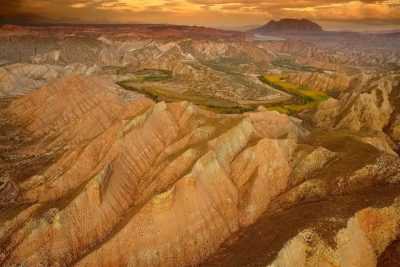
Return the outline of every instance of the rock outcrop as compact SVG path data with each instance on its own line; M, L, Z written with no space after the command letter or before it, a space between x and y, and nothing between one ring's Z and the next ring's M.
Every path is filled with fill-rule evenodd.
M334 246L329 245L321 238L319 234L312 230L305 230L286 244L270 267L283 266L311 266L350 266L354 267L369 266L373 267L377 266L379 257L391 243L399 237L400 211L399 198L391 206L383 208L370 208L364 209L356 213L352 218L348 220L346 227L342 229L336 234Z
M32 266L147 266L151 265L182 266L199 264L216 252L225 241L257 221L266 212L277 212L308 199L322 199L331 194L345 194L380 183L399 183L397 157L381 153L369 145L351 141L340 151L335 142L325 137L306 137L297 120L275 112L263 111L232 115L223 115L204 110L187 102L174 103L154 102L139 94L126 92L108 80L97 77L71 76L45 86L38 90L12 101L2 112L9 129L19 136L18 141L3 141L2 149L8 151L9 156L2 159L1 165L5 174L1 188L2 225L0 238L2 266L21 264ZM311 138L312 142L298 146L299 141ZM333 169L344 170L336 174Z
M346 227L346 223L356 212L366 208L378 208L389 207L400 192L399 182L400 162L397 157L382 152L370 145L346 135L332 131L330 132L314 132L310 134L305 142L297 146L292 162L293 170L289 178L289 185L287 190L275 198L264 214L251 226L240 230L239 234L225 242L218 251L211 256L200 266L266 266L275 260L275 266L298 266L293 262L299 262L300 267L304 260L305 266L325 266L316 264L315 260L327 260L332 263L331 259L318 254L320 249L328 252L335 249L335 234L341 229ZM295 236L307 229L311 229L313 233L301 237L309 241L305 251L302 246L304 244L289 246L278 255L284 244L293 239L299 242ZM396 218L394 212L383 219L391 223L399 223L390 219ZM387 238L388 242L398 239L398 235L394 234ZM356 250L359 254L358 246L351 245L350 251ZM313 258L306 252L315 250ZM353 266L336 264L335 266Z
M32 64L22 63L17 63L0 67L0 97L14 97L24 95L35 89L39 88L53 81L66 75L76 74L85 75L90 75L100 71L96 66L89 67L79 64L73 64L65 66Z
M351 84L353 78L345 73L336 72L332 73L310 72L294 72L287 75L287 80L295 84L299 84L315 90L333 94L337 94L344 91L348 90Z
M391 100L394 89L395 77L386 77L376 78L365 78L365 80L358 83L357 87L353 88L352 91L342 93L338 99L331 98L320 105L314 116L313 120L316 125L321 128L332 129L341 129L348 130L354 133L358 133L362 140L390 153L394 153L393 150L396 146L386 133L386 128L392 124L390 135L396 132L395 127L398 112L396 106L392 104Z
M218 115L200 109L189 103L155 103L139 95L125 95L110 83L99 78L70 77L50 84L9 104L4 114L10 124L24 129L23 136L29 136L26 142L13 151L15 162L24 157L45 154L55 156L51 164L31 176L11 178L17 188L17 196L12 195L13 201L2 200L3 212L7 213L12 205L29 205L5 222L6 227L2 239L2 264L6 266L16 264L53 266L57 265L96 266L146 266L156 264L167 266L181 266L199 263L218 248L221 243L239 229L252 223L267 209L273 199L287 188L291 167L289 162L296 145L297 135L296 125L289 117L273 112L250 113L241 115Z
M285 34L292 22L283 21L271 26L286 38L258 39L247 34L196 27L165 25L151 25L28 27L0 26L0 266L180 266L335 266L398 266L399 228L400 162L399 156L400 124L398 71L400 52L396 39L388 39L383 35L323 33L319 27L309 22L300 21L300 34ZM258 77L269 73L286 77L288 82L298 85L290 90L272 88L262 83ZM291 116L269 110L291 111Z

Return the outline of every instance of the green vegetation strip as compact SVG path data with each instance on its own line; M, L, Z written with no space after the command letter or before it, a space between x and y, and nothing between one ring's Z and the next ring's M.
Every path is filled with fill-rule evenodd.
M298 104L288 104L276 106L268 107L269 110L274 110L279 112L288 114L297 113L307 110L314 109L318 107L320 103L330 98L329 96L321 92L313 90L303 86L299 86L286 81L284 78L278 75L265 75L259 77L261 81L276 89L286 92L295 96L299 98L302 103Z
M162 101L170 102L179 101L188 101L208 109L212 110L216 112L230 114L236 114L245 112L253 110L253 108L240 106L239 104L223 99L216 98L212 97L199 95L195 94L175 92L174 91L162 88L162 84L141 84L136 81L129 80L127 81L119 82L118 85L119 85L127 90L138 92L143 94L157 102Z
M160 70L146 69L144 70L138 71L134 73L134 77L133 79L129 81L140 82L154 82L168 80L172 78L172 75L171 71L165 70Z
M118 83L122 87L128 90L135 91L146 95L156 101L165 101L169 102L178 101L189 101L193 103L204 107L219 113L241 113L254 110L260 105L243 105L231 101L210 96L194 94L190 92L176 92L169 88L168 81L172 79L172 73L166 70L147 69L134 72L129 79ZM272 87L290 94L296 96L295 103L290 103L274 105L264 105L268 110L272 110L288 114L295 114L307 110L316 109L321 102L326 100L330 97L325 94L305 87L292 84L284 80L281 76L275 75L265 75L259 77L261 81Z

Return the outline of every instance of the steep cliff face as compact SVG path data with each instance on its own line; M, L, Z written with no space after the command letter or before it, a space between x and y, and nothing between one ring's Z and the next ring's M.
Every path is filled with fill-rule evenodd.
M33 154L38 157L43 154L54 155L53 163L31 176L23 177L11 176L10 180L16 188L15 193L2 201L3 212L10 213L11 206L24 203L29 206L3 222L2 232L2 264L6 266L16 264L53 266L75 264L79 266L147 266L159 263L166 267L200 263L227 238L239 229L252 223L266 210L273 199L286 189L291 168L290 159L296 145L298 127L287 116L272 112L251 113L240 115L217 115L187 103L155 103L141 96L125 95L110 83L98 78L70 77L44 87L11 103L4 112L8 122L17 127L23 127L26 142L13 150L14 158L20 159Z

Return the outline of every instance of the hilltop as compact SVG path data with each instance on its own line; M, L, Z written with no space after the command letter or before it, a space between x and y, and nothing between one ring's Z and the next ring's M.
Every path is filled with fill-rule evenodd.
M262 26L258 28L252 30L251 32L261 34L269 33L274 32L280 32L291 33L295 32L304 33L319 33L324 31L322 27L318 24L309 20L305 19L282 19L278 21L273 20Z

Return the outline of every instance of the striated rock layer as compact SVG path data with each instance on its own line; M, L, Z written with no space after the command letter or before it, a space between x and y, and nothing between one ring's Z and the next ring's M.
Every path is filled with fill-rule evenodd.
M355 216L348 220L346 227L340 230L335 237L335 247L328 245L314 230L305 230L286 244L279 254L277 259L269 267L284 266L349 266L358 267L377 266L379 257L392 242L399 236L400 212L399 199L396 199L391 206L379 209L375 208L366 208L356 213ZM385 264L380 266L390 266Z
M16 99L1 108L0 157L0 266L191 266L203 263L223 247L230 247L232 239L268 214L276 214L306 201L325 199L332 195L352 194L363 188L400 183L400 162L397 156L375 148L376 140L369 140L373 146L348 134L332 132L325 134L314 132L310 134L301 125L301 121L276 112L262 111L231 115L217 114L200 108L188 102L169 103L161 102L157 103L141 95L123 90L111 81L95 76L69 76ZM394 234L384 240L396 240ZM381 252L386 247L378 245Z
M398 93L397 75L390 76L380 76L374 77L363 76L354 89L349 92L342 93L338 100L332 98L322 103L313 116L313 121L317 127L328 129L336 129L347 130L357 134L363 141L391 154L397 154L393 151L398 149L398 142L396 135L396 128L398 124L397 118L399 113L397 105L398 103L397 97Z
M99 78L73 76L56 82L10 103L2 114L15 129L24 129L20 133L22 141L17 145L8 147L13 155L2 162L15 189L1 191L9 196L1 201L3 220L1 231L1 261L4 266L19 264L27 266L65 266L73 264L77 266L179 266L197 264L218 248L221 243L239 229L252 223L266 210L273 199L287 188L291 168L289 162L296 145L298 127L289 117L273 112L248 113L241 115L219 115L200 109L189 103L157 103L138 95L126 95L110 83ZM24 175L12 172L23 158L29 158L28 164L37 165L42 155L47 155L53 159L38 171ZM18 212L10 213L18 205Z

